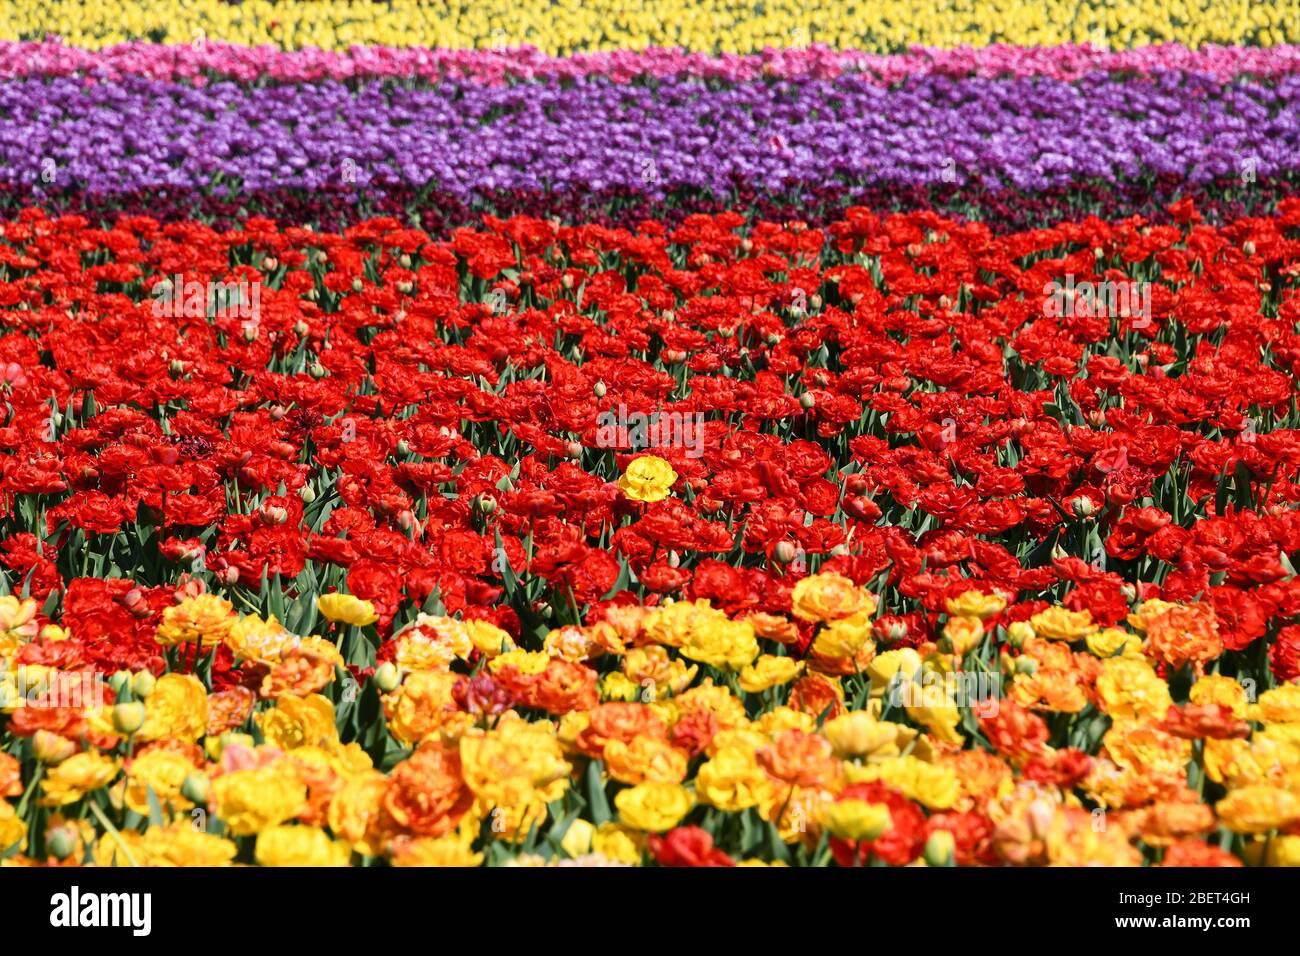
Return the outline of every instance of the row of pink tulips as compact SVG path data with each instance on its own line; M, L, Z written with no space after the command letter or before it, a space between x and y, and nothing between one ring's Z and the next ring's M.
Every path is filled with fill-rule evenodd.
M621 82L640 76L662 77L691 75L737 82L766 75L787 78L866 72L887 83L918 75L1033 76L1072 79L1096 70L1148 73L1164 70L1202 71L1223 80L1243 74L1273 77L1300 72L1300 46L1279 46L1266 49L1235 46L1207 46L1194 50L1175 43L1114 52L1090 45L1026 48L1007 46L950 49L916 48L904 54L876 54L825 48L771 49L752 55L725 54L720 56L664 49L588 53L554 58L533 47L482 50L358 47L342 52L307 49L293 51L206 41L168 47L135 40L93 52L49 40L38 42L0 42L0 77L85 75L114 79L132 75L160 79L201 81L213 73L243 82L264 78L285 82L354 77L436 79L449 76L496 84L512 79L575 78L596 74Z

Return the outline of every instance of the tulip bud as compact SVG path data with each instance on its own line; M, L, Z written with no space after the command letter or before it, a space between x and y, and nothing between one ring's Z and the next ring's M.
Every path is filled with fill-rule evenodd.
M862 800L850 799L829 804L822 811L822 824L829 833L840 838L858 841L871 841L882 835L892 824L891 813L885 804L872 804Z
M141 700L147 699L153 691L156 684L156 679L152 673L148 671L141 671L136 673L131 682L131 688L133 696Z
M396 285L398 291L403 294L409 294L414 288L413 283L408 280L401 280Z
M276 404L269 411L269 416L271 420L277 422L282 420L288 412L284 405Z
M412 263L411 255L403 253L399 258L399 264L401 268L410 270Z
M484 493L476 496L474 500L475 507L484 515L490 515L497 509L497 502L495 498L488 494Z
M1243 245L1243 251L1246 256L1253 256L1256 251L1256 246L1254 242L1248 239Z
M219 760L226 749L232 746L237 746L245 748L251 751L256 745L254 739L248 734L227 731L218 737L208 736L204 739L204 749L212 760Z
M75 850L77 846L77 835L70 826L59 826L53 828L47 833L46 844L49 853L56 859L61 861L67 859Z
M285 524L288 517L288 510L282 507L271 505L264 505L261 510L261 519L263 523L269 526L276 526Z
M182 360L178 359L172 359L169 363L169 373L173 378L177 378L185 374L186 366Z
M308 368L308 373L313 379L318 380L324 378L327 374L326 369L318 362L312 362Z
M928 865L935 867L946 867L952 865L955 849L955 840L952 833L946 830L935 830L927 840L924 849L924 857Z
M598 381L593 387L593 392L596 398L602 398L606 396L607 392L607 388L603 381Z
M795 559L797 552L796 546L791 542L787 540L782 540L775 545L773 549L773 558L777 561L783 564L789 564Z
M408 457L411 453L411 447L409 443L406 439L402 439L397 442L396 450L398 454L403 457Z
M137 702L117 703L112 710L112 721L115 731L124 736L129 736L135 733L142 727L146 717L146 709L144 703Z
M896 620L890 622L885 629L885 635L891 643L900 641L908 637L910 630L907 622L902 620Z
M577 459L581 457L583 450L581 443L574 441L569 441L566 446L566 453L569 458Z
M122 694L130 681L132 676L130 672L125 670L119 670L110 676L108 680L109 687L113 690L115 696Z
M806 392L800 398L800 404L803 409L808 410L813 409L816 403L815 397L812 393Z
M1011 623L1007 629L1007 638L1012 647L1019 648L1023 646L1026 641L1034 637L1035 633L1032 625L1025 621L1016 621Z
M1079 496L1071 500L1070 505L1072 513L1078 517L1085 518L1090 517L1096 512L1096 507L1092 500L1086 496Z
M55 642L66 640L70 639L71 635L66 629L58 625L52 624L47 624L42 626L38 636L41 640Z
M29 668L24 665L20 665L14 669L14 682L21 696L25 696L29 700L33 700L41 696L47 688L44 669L36 667Z
M374 680L379 690L384 693L390 693L396 689L401 682L401 674L397 667L391 662L385 662L374 671Z
M313 502L316 498L315 492L310 484L306 484L299 489L298 494L300 498L304 503L309 504Z
M361 292L364 284L361 278L358 277L353 279L352 284L352 290L357 293Z
M1014 668L1017 674L1021 674L1029 676L1035 675L1039 669L1039 661L1033 657L1023 656L1016 659Z
M36 731L32 737L33 751L37 759L47 765L58 765L78 752L77 744L58 734L47 730L42 729Z
M578 858L589 852L592 846L592 839L596 832L596 828L592 823L580 818L572 820L561 841L561 848L572 858Z
M309 325L305 321L300 319L293 325L293 330L296 335L300 337L306 336L310 329Z
M229 566L215 571L214 575L217 581L222 585L228 587L232 586L239 581L239 571L237 567Z
M204 805L208 802L210 787L210 780L206 774L197 771L187 774L181 786L181 795L195 804Z

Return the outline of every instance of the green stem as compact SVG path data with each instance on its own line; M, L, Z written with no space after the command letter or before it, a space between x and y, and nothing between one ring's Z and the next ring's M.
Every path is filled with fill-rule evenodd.
M106 829L121 850L130 866L134 868L139 866L118 830L109 820L93 799L89 804L91 810Z
M26 809L32 795L35 791L43 774L44 768L43 763L38 762L30 784L25 792L16 808L16 815L20 818L24 816Z

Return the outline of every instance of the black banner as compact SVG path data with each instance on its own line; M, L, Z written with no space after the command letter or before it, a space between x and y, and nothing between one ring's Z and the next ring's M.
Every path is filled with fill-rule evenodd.
M240 941L341 944L373 944L431 931L473 935L490 926L493 950L513 940L564 945L554 934L559 926L570 943L585 931L604 938L619 924L633 935L688 920L692 942L711 936L736 945L753 932L849 931L867 941L875 934L948 933L953 943L977 926L1021 939L1082 939L1200 935L1226 945L1261 930L1275 935L1293 926L1295 883L1284 869L990 869L982 871L924 868L698 870L622 869L615 873L578 868L264 870L260 869L125 869L0 867L0 898L25 935L57 940L74 932L117 944Z

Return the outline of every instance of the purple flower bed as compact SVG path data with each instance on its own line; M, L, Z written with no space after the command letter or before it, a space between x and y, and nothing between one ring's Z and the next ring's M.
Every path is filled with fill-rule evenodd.
M113 84L89 84L70 78L0 82L0 182L38 199L83 192L100 195L160 189L214 193L336 189L374 194L399 187L424 188L463 203L509 191L560 194L617 191L669 203L678 194L733 196L738 182L762 196L809 188L974 186L1033 193L1085 182L1139 182L1165 177L1190 184L1282 176L1296 168L1300 134L1300 77L1223 84L1202 75L1166 73L1123 80L1095 75L1073 83L1043 78L999 79L924 77L888 90L861 76L723 85L680 78L639 86L598 80L491 87L447 82L423 89L373 82L354 89L338 82L250 89L225 81L202 88L130 77Z

